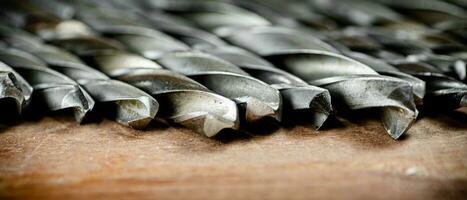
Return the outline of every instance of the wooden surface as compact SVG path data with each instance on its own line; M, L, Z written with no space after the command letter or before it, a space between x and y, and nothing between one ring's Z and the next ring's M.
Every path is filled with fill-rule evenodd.
M401 141L395 141L385 134L378 120L358 119L351 121L340 119L332 120L324 131L314 131L305 124L274 130L253 130L254 134L228 133L216 139L209 139L182 128L175 128L158 124L146 131L135 131L108 120L80 126L75 123L72 117L54 116L0 127L0 199L25 198L34 199L43 198L66 199L72 198L91 199L97 198L112 199L126 198L141 199L179 199L183 198L204 199L237 199L241 198L264 199L299 199L312 198L355 199L467 199L467 109L456 112L422 117Z

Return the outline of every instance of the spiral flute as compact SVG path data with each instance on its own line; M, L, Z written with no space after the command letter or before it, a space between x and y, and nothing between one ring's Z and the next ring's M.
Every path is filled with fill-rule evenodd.
M89 92L92 98L103 106L108 104L112 108L109 113L118 122L124 125L139 129L145 128L148 124L156 115L159 105L155 99L141 90L120 81L112 80L105 75L98 71L85 65L82 61L67 52L55 47L41 43L36 40L24 38L23 40L16 40L10 41L15 47L31 53L47 63L48 66L60 72L78 82L85 90Z
M39 100L43 104L36 104L44 107L49 110L54 111L66 109L72 109L76 119L80 124L87 114L91 111L94 106L95 102L85 90L79 86L79 84L62 74L53 70L48 68L45 63L38 58L26 52L12 48L0 48L0 61L1 61L14 68L34 89L34 96L35 102Z
M77 14L78 18L105 35L119 41L127 46L131 50L162 65L163 67L190 77L199 82L211 90L235 101L239 106L241 110L245 113L242 118L249 122L254 122L267 117L271 117L281 121L282 100L278 90L265 83L254 78L236 66L226 61L211 55L198 51L191 50L187 45L176 40L165 34L136 23L131 23L117 17L107 16L102 16L96 12L84 11Z
M352 109L372 108L376 107L381 108L382 120L383 124L390 136L396 139L406 132L418 115L414 102L411 84L399 79L379 75L376 71L361 63L337 53L335 49L323 42L310 36L284 28L269 26L269 23L264 23L264 19L258 16L240 9L218 2L213 3L209 2L192 4L187 1L168 1L160 0L158 5L161 8L184 17L197 25L222 37L231 43L249 50L294 74L312 84L328 89L334 100L333 102L342 107ZM239 16L246 18L256 18L239 22L235 19ZM222 15L214 22L207 19Z
M310 85L296 76L274 67L271 63L247 51L237 47L231 46L226 46L212 47L204 46L199 49L235 64L253 76L271 85L279 90L284 100L284 114L288 116L292 116L299 111L305 111L310 114L310 120L318 130L332 112L331 98L329 92L325 89Z
M0 99L6 100L10 99L14 101L16 106L16 112L20 113L28 106L31 100L33 89L24 79L24 78L15 71L12 68L1 62L0 63Z
M134 54L126 52L123 47L117 42L96 36L91 32L66 32L66 34L61 35L57 28L63 23L70 24L69 20L62 20L48 16L48 20L40 21L35 22L45 24L50 23L43 29L36 29L35 32L44 39L49 42L70 51L81 58L91 66L97 68L108 76L131 84L152 95L161 105L158 113L158 117L180 124L209 137L213 136L225 129L237 129L239 124L238 111L234 102L219 95L213 93L203 86L196 82L186 77L163 69L157 64L149 60ZM73 21L75 25L82 28L87 26L76 21ZM51 32L51 35L43 34L45 32ZM65 70L74 68L63 68Z

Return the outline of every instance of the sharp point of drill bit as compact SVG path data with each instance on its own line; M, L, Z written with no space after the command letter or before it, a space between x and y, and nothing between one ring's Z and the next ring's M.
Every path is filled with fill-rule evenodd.
M92 110L94 102L87 92L83 89L75 82L64 75L47 68L44 63L34 56L26 52L11 48L7 49L0 49L0 60L12 67L29 82L34 89L34 98L40 100L44 103L39 106L43 106L47 109L53 111L71 108L74 112L76 120L81 123L88 112Z
M424 81L417 78L411 75L402 72L395 67L385 62L384 60L378 59L362 53L354 52L346 51L348 52L344 52L344 55L348 56L370 67L375 70L380 74L394 77L402 79L407 81L412 84L414 97L417 104L421 104L423 100L424 96L426 92L426 86Z
M111 45L106 44L106 39L89 37L87 38L71 38L53 42L83 57L89 63L111 77L119 79L129 83L152 95L157 99L161 106L157 115L160 117L176 123L181 124L193 130L210 137L215 135L223 129L238 129L238 112L234 102L211 92L202 86L192 80L181 75L166 71L161 69L159 65L145 58L126 52L119 48L115 48ZM95 40L103 41L100 45L86 44ZM72 45L81 40L81 46Z
M231 46L223 46L221 47L204 47L200 49L218 57L228 61L240 67L255 77L264 81L280 91L283 99L284 109L283 109L286 115L293 115L293 111L301 111L306 110L311 111L310 118L315 127L319 128L324 122L332 111L330 95L328 91L324 89L309 85L304 81L293 75L274 67L268 62L243 49Z
M179 42L164 34L145 27L136 25L126 26L115 25L100 29L111 37L119 41L130 47L135 52L155 61L164 67L176 72L181 73L197 80L215 92L234 100L245 109L245 119L248 121L256 121L263 117L270 116L280 120L281 118L281 98L279 92L275 89L260 81L251 77L246 73L237 67L223 60L207 54L190 50L187 45ZM164 48L167 46L181 46L177 49L169 48Z
M165 69L136 69L115 78L129 83L153 95L163 106L159 112L158 116L165 118L188 127L209 137L216 135L220 131L224 129L237 129L239 124L238 114L236 104L232 101L226 98L208 91L205 87L194 81L186 77L166 70Z
M280 92L263 82L253 78L235 66L227 62L210 55L198 52L176 52L164 56L157 60L163 66L171 70L184 74L193 78L215 92L231 99L240 104L245 110L245 119L248 121L256 121L264 117L269 116L275 118L280 121L281 117L281 112L282 102Z
M31 85L19 74L10 67L5 64L1 62L0 63L0 71L11 73L12 73L14 77L14 82L13 80L14 85L20 89L24 100L22 101L18 110L20 114L30 103L32 97L33 89Z
M334 99L339 100L336 104L350 109L381 108L382 122L389 135L395 139L399 138L402 134L406 132L418 115L412 95L406 95L412 93L412 87L408 82L390 77L375 75L355 75L351 76L340 76L321 79L310 83L328 89ZM366 89L364 91L360 90L362 88Z
M0 100L12 100L15 102L16 112L21 113L23 109L25 102L25 96L15 76L12 72L8 70L8 71L3 69L4 64L0 62Z

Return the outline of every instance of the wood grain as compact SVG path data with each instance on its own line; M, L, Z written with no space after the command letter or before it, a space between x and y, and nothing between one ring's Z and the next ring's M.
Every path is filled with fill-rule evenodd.
M465 199L467 195L467 109L455 112L421 117L402 140L394 141L386 134L378 121L366 119L346 120L338 118L330 122L325 130L315 131L305 124L279 128L273 131L251 130L249 134L229 132L215 139L209 139L185 129L156 124L147 131L136 131L108 120L77 126L72 117L62 116L46 117L36 120L29 120L13 125L3 125L0 129L0 198L5 199L155 199L310 199Z

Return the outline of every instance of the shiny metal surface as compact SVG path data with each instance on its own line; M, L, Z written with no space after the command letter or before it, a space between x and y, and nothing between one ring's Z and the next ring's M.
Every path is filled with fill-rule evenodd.
M31 100L33 89L24 79L24 78L11 68L2 62L0 62L0 99L6 100L11 99L15 102L16 106L16 112L20 113L28 106Z
M109 16L104 16L100 17L95 13L86 12L78 15L80 19L88 23L95 29L102 33L119 41L127 46L131 50L141 55L158 63L163 67L172 71L183 74L193 79L202 84L211 90L235 101L245 113L242 117L249 122L254 122L266 117L272 117L280 121L281 119L282 100L278 90L272 87L267 84L252 77L236 66L226 61L211 55L202 52L191 50L187 45L153 29L115 17Z
M233 44L247 49L267 59L276 65L315 85L328 89L336 103L351 109L358 109L380 107L381 111L383 124L391 137L397 139L407 130L419 114L415 107L411 84L402 80L379 75L376 71L361 63L339 54L334 48L318 39L287 28L268 26L268 24L254 23L264 19L256 15L258 19L247 21L252 23L244 22L240 25L231 21L241 14L250 17L255 15L240 10L229 4L215 3L202 3L198 2L190 4L186 1L173 1L169 4L165 1L161 1L160 8L177 13L201 27L214 32ZM215 24L206 19L218 14L221 10L223 18L217 20Z
M17 49L9 48L0 48L0 60L13 68L34 88L34 97L35 101L39 101L43 104L36 104L48 110L54 111L66 109L71 109L73 112L77 121L81 122L92 109L95 103L88 93L76 82L62 74L47 67L45 63L38 58L26 52Z
M138 89L122 82L118 81L112 80L100 72L87 66L75 56L59 48L45 44L40 41L23 34L16 35L12 29L11 35L3 34L4 38L10 38L9 43L19 49L29 52L46 63L51 68L69 77L79 83L86 91L90 93L91 97L100 104L108 108L106 114L120 123L134 128L141 129L145 127L156 115L158 108L158 104L156 100L149 95Z

